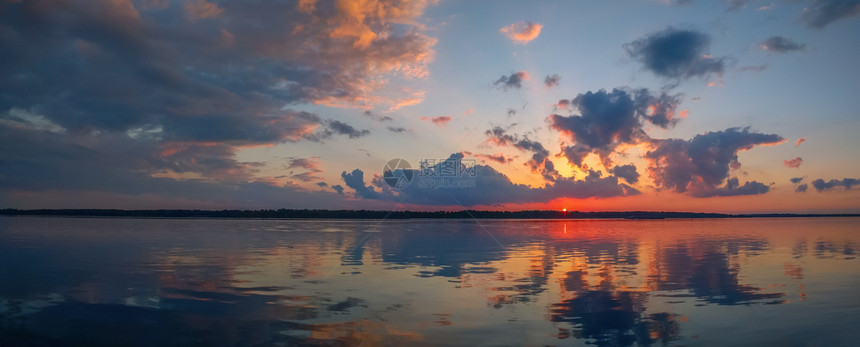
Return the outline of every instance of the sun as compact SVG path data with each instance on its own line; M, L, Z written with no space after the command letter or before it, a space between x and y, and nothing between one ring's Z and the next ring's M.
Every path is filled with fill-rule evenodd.
M567 212L567 208L563 208L562 211L563 212Z

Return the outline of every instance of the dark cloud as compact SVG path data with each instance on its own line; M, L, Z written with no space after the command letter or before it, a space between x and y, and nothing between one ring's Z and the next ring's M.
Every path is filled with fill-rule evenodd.
M328 121L328 128L333 132L337 134L346 135L350 138L359 138L370 134L370 131L365 129L359 130L350 125L340 121L334 120Z
M750 132L748 128L731 128L726 130L701 134L690 140L673 139L653 140L655 148L644 155L650 161L649 172L658 187L682 193L686 192L697 197L705 197L717 195L735 195L747 193L762 193L767 191L767 186L754 181L748 182L741 186L735 181L727 182L723 188L718 186L728 177L730 166L739 166L737 153L742 150L747 150L759 145L773 145L785 140L776 134L765 134Z
M755 0L726 0L726 2L728 6L728 11L736 11L740 10L744 8L749 4L753 2Z
M711 74L722 75L725 69L725 58L710 57L709 53L710 39L708 35L692 30L668 28L664 30L626 44L623 46L628 55L633 59L643 64L645 68L659 76L672 79L681 80L693 77L705 77Z
M808 188L808 185L806 184L801 184L796 187L795 192L801 193L802 192L806 192Z
M554 75L547 75L544 80L544 83L546 87L550 88L558 86L560 82L561 77L557 74L552 74Z
M803 177L794 177L789 180L793 183L800 183L803 179Z
M799 168L803 161L803 159L799 157L797 157L792 159L786 160L783 161L785 166L789 168Z
M376 199L380 197L380 193L371 186L365 185L364 178L364 172L359 169L354 169L350 174L345 171L342 172L341 177L346 185L354 190L356 197L371 199ZM342 191L335 188L340 193Z
M745 66L737 68L736 70L742 72L750 71L755 72L760 72L765 70L769 67L768 66L763 64L764 65Z
M630 143L644 136L639 119L635 116L636 107L631 96L623 90L613 89L612 92L601 91L580 94L571 101L571 105L577 107L581 114L569 116L550 115L551 126L555 129L570 136L576 143L587 148L610 150L618 143Z
M801 17L811 28L821 29L839 20L860 16L860 0L815 0L812 5L806 8Z
M256 144L286 142L294 142L312 137L311 132L323 123L319 116L305 112L286 111L279 114L265 117L253 117L245 118L236 115L216 114L170 118L162 120L160 135L166 141L204 142L214 142L238 144Z
M367 117L374 120L381 122L393 121L393 118L389 116L382 116L375 113L369 110L365 110L362 114Z
M397 127L389 126L385 128L391 132L398 133L407 132L410 130L403 127Z
M769 186L756 181L750 181L741 186L737 177L729 178L725 185L714 190L712 196L727 196L750 195L755 195L767 193L769 190Z
M532 157L527 164L534 171L539 171L545 168L545 164L549 155L548 151L540 142L531 140L526 136L521 136L514 134L508 134L506 129L497 126L492 129L485 131L489 141L499 146L511 146L520 150L532 153Z
M12 141L31 144L13 155L4 154L3 166L15 166L0 176L0 185L14 189L97 189L114 193L135 193L126 186L172 186L172 191L202 194L199 190L175 187L208 184L250 184L268 178L259 176L261 163L240 162L234 155L243 148L306 140L318 141L336 133L354 137L370 134L339 121L327 121L314 114L290 110L294 106L309 103L353 107L393 107L413 100L415 91L378 93L388 79L424 77L436 40L423 34L411 20L421 15L425 5L386 3L377 11L351 10L330 2L299 11L293 2L209 3L198 2L188 8L177 1L153 8L121 1L55 2L31 1L5 4L0 12L0 77L0 133L0 148L20 147ZM60 180L31 170L52 170L65 173ZM68 152L55 162L33 163L33 157L45 161L64 150ZM251 197L236 200L255 204ZM125 182L133 176L143 183Z
M474 176L460 177L473 180L473 187L449 187L438 185L434 186L420 183L422 179L432 179L437 176L423 176L419 170L413 170L415 179L404 189L394 190L380 180L375 180L372 186L367 186L362 179L363 173L356 169L350 175L345 172L342 176L349 186L356 190L356 196L365 198L399 202L408 204L461 206L496 205L507 203L522 203L545 202L561 197L580 198L601 198L641 194L638 190L620 182L615 176L603 177L597 172L590 172L583 180L575 180L571 178L562 178L543 187L535 188L513 183L503 174L488 166L479 164L474 166ZM460 160L465 156L461 153L454 153L447 160L433 165L434 172L443 172L443 166L450 165L458 167L463 164ZM373 186L379 187L383 192L374 191Z
M860 185L860 180L852 178L844 178L840 180L838 179L832 179L828 181L824 181L823 179L817 179L811 182L812 186L819 192L829 191L834 190L841 188L847 190L851 189L854 185Z
M165 147L154 141L130 142L127 136L104 134L97 137L89 135L71 138L58 138L51 132L13 129L0 126L0 170L0 205L21 208L185 208L191 206L201 208L327 208L339 200L334 193L312 192L298 187L274 185L256 178L261 163L242 162L235 159L234 148L228 145L178 144ZM110 201L111 205L106 206L104 201Z
M316 183L317 185L318 186L322 188L328 187L328 184L325 182L320 182Z
M658 95L654 95L647 89L642 88L630 92L635 96L634 103L636 109L637 115L655 125L665 129L673 126L677 123L679 119L674 117L677 107L681 102L683 95L679 94L671 95L664 93Z
M633 184L637 183L639 179L639 174L634 164L629 164L627 165L622 165L616 166L610 170L612 174L617 177L625 179L628 183Z
M663 128L671 127L678 121L674 116L676 107L680 104L681 95L669 95L664 93L654 95L646 89L630 90L614 89L610 92L602 90L580 94L566 104L579 109L580 115L563 116L554 114L549 117L550 127L567 135L576 143L561 150L570 163L581 167L583 158L590 153L597 153L606 163L610 154L620 144L638 143L648 138L642 128L642 119Z
M529 74L524 71L520 71L511 74L510 76L502 76L492 84L504 90L506 90L513 88L518 89L522 88L522 82L529 79Z
M804 50L807 46L804 44L800 44L790 39L780 36L773 36L762 42L759 44L760 49L774 52L779 53L786 53L796 51Z
M330 187L338 193L336 194L343 195L344 187L340 185L333 185Z

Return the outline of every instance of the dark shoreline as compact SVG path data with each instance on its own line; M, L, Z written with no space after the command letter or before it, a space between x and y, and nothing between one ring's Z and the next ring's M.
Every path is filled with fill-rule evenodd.
M372 210L318 210L296 209L258 210L145 210L95 209L37 209L31 210L1 209L0 216L44 216L67 217L123 217L146 218L241 218L264 219L474 219L638 219L644 220L689 218L784 218L807 217L860 217L860 214L801 214L779 213L737 214L679 212L656 212L640 211L606 212L555 211L545 210L515 211L481 211L475 210L453 211L394 211Z

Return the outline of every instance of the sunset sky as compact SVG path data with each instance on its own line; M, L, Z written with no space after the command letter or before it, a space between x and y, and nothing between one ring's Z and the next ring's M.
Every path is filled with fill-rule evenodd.
M173 208L478 209L511 210L531 209L680 211L860 213L860 67L860 0L728 1L679 0L522 2L508 1L238 1L174 0L0 1L0 208ZM382 178L385 164L400 157L416 169L421 161L460 158L475 165L474 187L427 188L413 180L406 188L392 188Z

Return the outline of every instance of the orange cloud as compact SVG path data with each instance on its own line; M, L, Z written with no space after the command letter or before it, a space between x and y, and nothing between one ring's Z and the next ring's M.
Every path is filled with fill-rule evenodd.
M689 113L690 112L686 109L680 111L680 117L683 118L687 118Z
M799 147L798 146L806 141L806 139L805 137L801 137L800 139L799 137L795 144L795 147Z
M387 37L389 33L387 28L375 24L373 29L370 25L379 22L383 24L390 23L416 25L415 18L421 15L429 1L416 1L394 2L375 0L356 1L352 0L335 0L335 6L338 11L338 16L330 18L327 22L335 28L329 33L329 38L346 38L353 39L353 47L360 49L366 49L378 38ZM311 9L310 2L300 3L302 11Z
M522 44L524 45L538 37L542 29L542 25L537 23L521 21L499 29L501 33L516 43Z
M803 161L802 158L798 157L797 158L786 160L784 160L784 164L786 167L793 168L799 168Z

